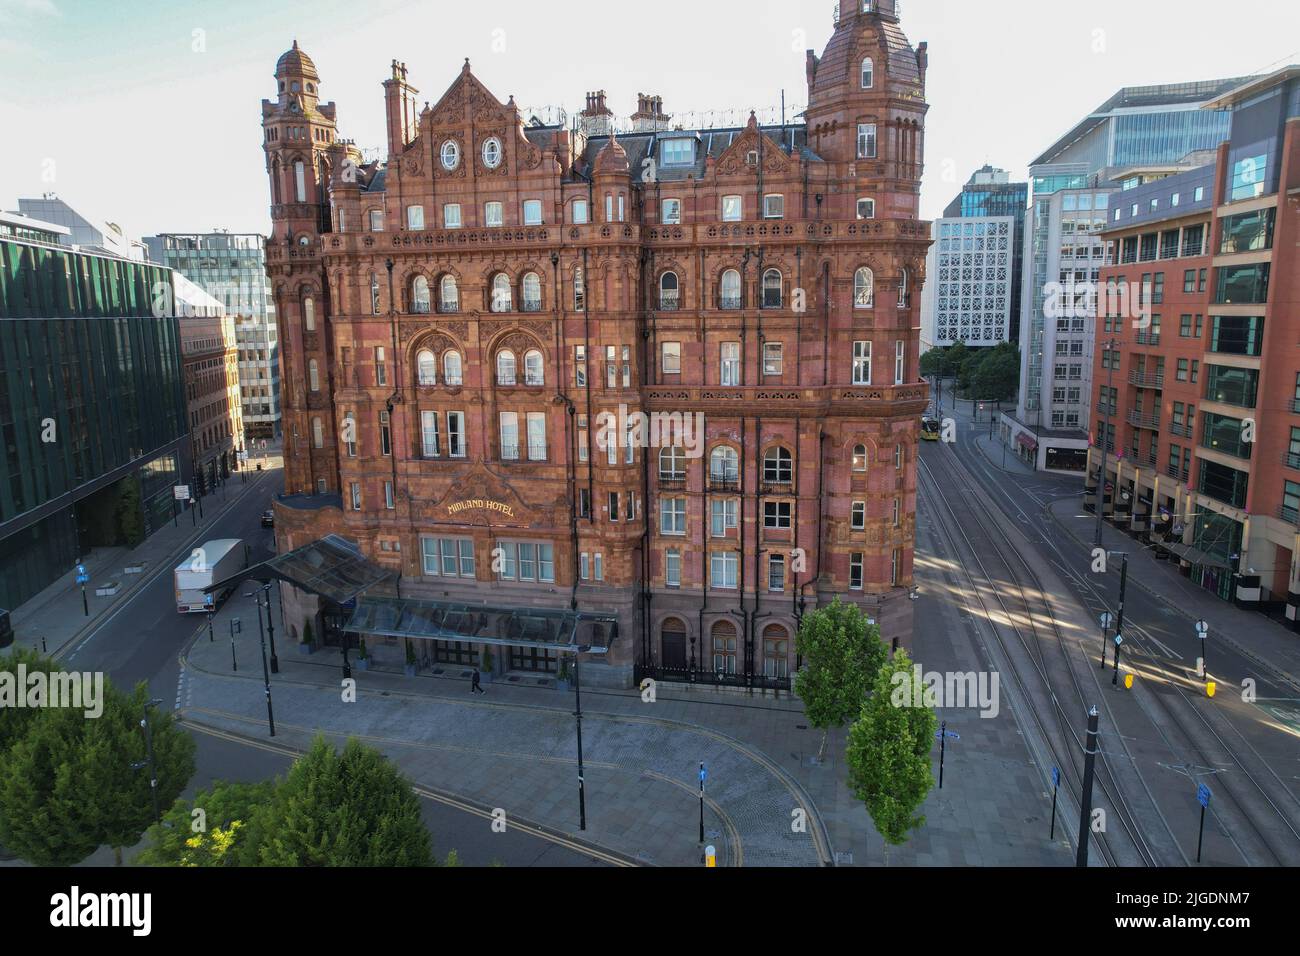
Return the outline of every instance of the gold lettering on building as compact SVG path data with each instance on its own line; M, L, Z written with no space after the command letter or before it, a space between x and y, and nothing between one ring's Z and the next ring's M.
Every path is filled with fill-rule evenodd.
M482 499L472 499L448 505L448 516L454 516L466 511L484 510L497 512L511 519L515 519L514 507L504 502Z

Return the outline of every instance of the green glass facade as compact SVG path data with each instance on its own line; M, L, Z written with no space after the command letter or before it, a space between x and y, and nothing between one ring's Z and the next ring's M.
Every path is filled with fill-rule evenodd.
M181 375L179 327L172 305L171 271L153 265L0 239L0 515L0 607L16 607L72 568L79 554L98 544L111 545L122 527L114 512L123 479L134 479L138 495L139 526L145 535L172 517L171 486L181 481L187 428L186 404Z

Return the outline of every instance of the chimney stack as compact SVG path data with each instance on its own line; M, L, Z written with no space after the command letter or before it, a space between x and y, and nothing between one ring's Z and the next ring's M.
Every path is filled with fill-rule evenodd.
M606 102L606 93L603 89L596 92L587 92L587 105L580 115L580 127L586 136L609 136L613 129L613 115Z
M638 94L638 111L631 117L634 132L650 132L667 130L671 128L671 117L664 114L662 97L645 94Z

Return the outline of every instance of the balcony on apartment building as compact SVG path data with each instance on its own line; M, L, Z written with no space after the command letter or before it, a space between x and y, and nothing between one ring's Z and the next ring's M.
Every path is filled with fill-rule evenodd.
M1160 419L1158 413L1148 412L1138 409L1130 409L1128 416L1128 424L1133 427L1159 431L1160 426Z
M1163 389L1164 386L1165 376L1163 372L1155 373L1146 373L1135 370L1130 372L1129 377L1129 383L1140 388L1159 389Z

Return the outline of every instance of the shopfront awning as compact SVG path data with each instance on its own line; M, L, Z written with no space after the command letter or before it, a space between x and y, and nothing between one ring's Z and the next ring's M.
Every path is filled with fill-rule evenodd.
M1028 451L1036 451L1039 443L1036 438L1026 432L1022 432L1017 435L1017 443Z
M345 538L335 535L330 535L306 546L251 567L240 573L206 588L206 592L217 592L232 588L247 580L266 582L279 580L339 605L345 604L372 588L394 578L395 574L374 564L364 557L357 545Z
M584 654L605 654L618 636L617 617L591 613L531 608L492 607L383 597L361 597L344 631L364 636L471 643L508 647L524 647Z
M1198 549L1193 546L1180 543L1170 543L1165 545L1166 549L1182 560L1194 565L1222 570L1230 570L1230 566L1221 558Z

